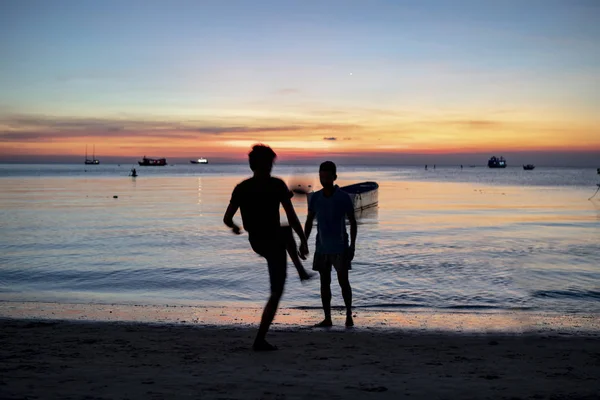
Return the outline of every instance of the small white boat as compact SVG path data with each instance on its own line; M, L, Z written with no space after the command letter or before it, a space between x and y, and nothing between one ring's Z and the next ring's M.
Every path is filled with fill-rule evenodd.
M190 163L195 164L207 164L208 162L209 161L205 158L201 158L203 157L200 158L196 160L190 160Z
M368 181L341 187L340 189L349 194L353 202L355 212L358 211L378 206L378 190L379 186L376 182ZM311 192L307 194L307 201L310 202L311 197L315 192Z

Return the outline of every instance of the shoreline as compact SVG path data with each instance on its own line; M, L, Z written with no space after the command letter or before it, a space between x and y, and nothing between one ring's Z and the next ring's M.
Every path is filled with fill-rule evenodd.
M111 322L33 321L29 319L0 319L0 357L3 361L0 371L0 398L76 398L112 399L183 398L224 399L307 399L311 398L422 399L442 398L463 399L596 399L600 393L600 341L594 338L574 336L543 335L420 333L395 330L365 330L289 329L284 326L274 327L267 339L280 348L276 352L258 353L249 350L256 330L246 327Z
M600 337L600 315L592 313L576 313L570 314L528 311L494 310L479 311L451 310L398 310L362 309L354 309L354 314L357 331L401 331L405 333L490 334L514 335L532 334ZM73 321L163 324L168 325L252 328L258 325L262 309L257 307L230 306L152 305L34 302L0 301L0 319L43 321ZM321 309L280 308L273 324L273 329L302 330L310 328L322 319ZM344 313L343 308L332 309L335 329L343 329Z

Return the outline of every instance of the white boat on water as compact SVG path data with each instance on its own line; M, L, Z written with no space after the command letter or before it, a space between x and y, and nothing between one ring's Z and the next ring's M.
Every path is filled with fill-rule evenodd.
M378 205L378 190L379 186L376 182L368 181L341 187L340 189L349 194L353 202L355 212L356 211L361 211ZM307 201L309 202L314 192L307 193Z
M190 160L190 163L195 164L207 164L208 162L209 161L205 158L201 158L203 157L200 158L196 160Z

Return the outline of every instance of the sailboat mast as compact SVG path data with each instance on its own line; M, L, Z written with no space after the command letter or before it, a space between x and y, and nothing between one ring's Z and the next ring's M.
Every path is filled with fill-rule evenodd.
M95 160L95 145L93 145L93 160Z
M88 147L86 144L85 158L87 161L87 153Z

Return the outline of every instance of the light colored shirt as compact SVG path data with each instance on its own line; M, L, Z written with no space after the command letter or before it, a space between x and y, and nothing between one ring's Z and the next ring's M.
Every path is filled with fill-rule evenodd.
M348 247L348 235L346 229L346 217L348 213L354 212L353 202L348 194L342 190L336 185L333 194L328 197L324 195L323 190L319 190L312 195L309 204L309 210L315 214L317 222L317 230L316 247L315 252L323 254L336 254L343 253Z

